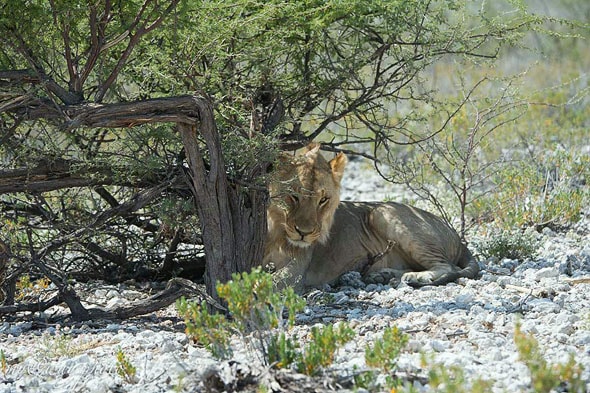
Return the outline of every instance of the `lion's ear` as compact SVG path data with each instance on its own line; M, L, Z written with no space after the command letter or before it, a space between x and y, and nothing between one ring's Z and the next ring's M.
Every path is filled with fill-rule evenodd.
M332 174L335 181L340 182L342 178L346 164L347 164L348 160L345 154L340 151L329 163L332 170Z
M313 142L306 146L305 151L303 154L303 156L312 166L318 156L320 145L319 143L313 143Z
M317 153L319 150L321 146L319 143L315 142L310 142L305 148L306 152L313 152Z

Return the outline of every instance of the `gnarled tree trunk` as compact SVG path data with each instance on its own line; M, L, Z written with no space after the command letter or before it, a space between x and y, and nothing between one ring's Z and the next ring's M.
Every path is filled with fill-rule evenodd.
M244 187L229 181L222 152L220 136L217 130L211 105L206 99L196 97L195 102L198 115L198 124L178 122L178 126L182 139L191 173L198 214L201 225L206 257L206 267L205 280L208 293L216 297L215 285L217 281L224 282L231 278L232 273L249 270L263 259L264 239L266 231L266 214L267 192L256 187ZM240 184L244 183L248 184L268 169L265 164L252 163L251 179L241 179ZM198 138L198 133L203 138L201 143Z

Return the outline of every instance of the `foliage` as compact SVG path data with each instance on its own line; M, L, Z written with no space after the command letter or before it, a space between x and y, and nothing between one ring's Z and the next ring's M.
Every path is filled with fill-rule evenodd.
M514 230L499 230L495 230L485 238L474 242L474 246L483 257L501 259L507 258L521 261L534 258L539 248L539 242L534 233L530 231Z
M312 327L310 341L299 356L297 362L297 370L308 375L316 375L322 368L332 364L337 348L346 343L354 338L354 332L347 324L339 324L336 328L331 324L320 327L316 326Z
M123 350L119 347L116 352L116 363L117 373L125 382L130 383L137 383L136 374L136 369L134 365L130 362Z
M365 361L368 366L378 368L386 372L392 372L396 367L397 363L397 359L403 349L407 344L408 340L408 336L400 331L396 326L392 327L389 327L384 330L382 338L375 341L372 346L369 345L365 350Z
M268 349L268 362L274 367L278 369L287 368L297 360L298 356L297 350L299 347L298 342L292 340L286 336L285 332L281 332L271 336Z
M258 267L249 272L235 273L232 280L224 284L217 284L218 295L227 302L228 310L238 330L245 332L273 329L282 326L291 327L294 323L296 313L302 310L305 304L302 298L295 294L294 289L289 287L278 291L273 285L272 276ZM284 311L288 313L287 321L282 320Z
M495 220L504 228L532 226L550 226L557 228L579 220L580 214L590 200L590 190L585 184L590 177L590 159L587 154L579 153L574 150L569 152L559 149L549 153L541 152L530 159L502 168L494 177L494 181L497 186L497 192L482 203L487 204L484 208L495 212Z
M38 279L31 281L30 275L27 274L20 276L16 283L16 291L17 291L15 296L16 300L22 300L26 298L36 297L40 297L43 293L47 291L51 283L51 281L46 277L42 277Z
M5 353L3 349L0 349L0 369L4 378L6 377L6 374L8 370L8 365Z
M217 358L224 359L229 358L232 354L230 343L230 337L231 325L223 315L219 314L211 314L208 309L206 302L199 303L193 302L188 302L186 299L182 298L177 301L176 306L179 313L185 320L186 328L186 334L191 337L194 341L206 346L209 351Z
M428 361L427 356L423 355L421 361L424 368L428 367L428 374L429 386L433 388L436 392L447 393L485 393L490 391L493 383L479 378L468 384L465 378L464 370L460 367L455 365L449 366L442 364L436 364L428 366Z
M375 368L387 374L385 378L385 385L389 390L394 391L402 385L402 381L398 378L394 378L392 374L396 369L399 356L401 352L407 344L409 338L395 326L384 329L382 337L376 340L372 345L368 345L365 349L365 362L367 366ZM371 370L360 373L354 375L355 386L371 390L376 390L381 388L377 382L377 376L375 370Z
M579 393L585 391L586 383L582 378L583 366L575 361L573 354L570 354L568 362L564 364L550 365L544 358L537 340L531 335L522 332L520 322L515 325L514 340L516 346L519 354L519 358L527 367L531 375L531 384L534 392L540 393L549 392L558 387L564 387L567 391Z
M231 344L232 334L239 334L263 362L276 368L287 368L294 364L300 372L315 376L322 368L331 364L338 347L351 340L354 333L346 324L336 326L312 327L310 341L302 349L296 340L288 336L287 331L295 323L295 314L303 309L304 301L289 288L278 291L272 286L272 276L258 268L249 273L234 274L233 279L226 283L217 285L218 294L227 304L230 320L219 314L211 314L204 302L200 304L181 299L177 303L178 312L184 318L186 325L186 333L194 340L205 345L215 358L227 359L234 353ZM288 315L286 320L282 317L285 311Z
M43 335L41 345L38 354L45 358L58 358L64 356L74 356L82 352L83 348L75 344L72 337L59 331L57 331L54 335L46 334Z
M296 313L302 310L304 303L302 299L294 293L291 287L277 292L273 287L271 275L258 268L249 273L235 273L232 280L224 284L218 283L217 288L219 296L226 301L231 321L220 314L212 314L208 309L206 303L189 302L184 298L177 301L177 308L180 315L184 318L186 325L186 333L196 341L206 346L215 357L224 359L230 357L233 352L230 343L231 335L236 332L246 335L247 341L253 346L255 351L261 353L266 364L271 364L278 361L286 367L290 364L294 344L274 333L276 329L282 330L293 326ZM288 313L287 321L283 319L284 311Z

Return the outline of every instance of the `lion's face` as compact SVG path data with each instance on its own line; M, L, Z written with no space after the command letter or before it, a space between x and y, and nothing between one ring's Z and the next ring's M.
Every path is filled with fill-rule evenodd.
M269 225L269 233L275 241L283 241L296 248L306 248L318 241L322 243L327 241L335 212L340 200L340 183L347 160L344 154L340 153L328 163L319 152L319 144L310 144L304 153L297 156L282 156L280 165L270 186L271 202L268 213Z

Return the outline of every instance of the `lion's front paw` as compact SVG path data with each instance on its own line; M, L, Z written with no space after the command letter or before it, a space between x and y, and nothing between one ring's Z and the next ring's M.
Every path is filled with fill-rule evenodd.
M423 271L421 272L407 272L401 277L401 281L411 286L416 287L424 286L433 283L436 278L437 274L431 271Z
M367 284L377 284L390 285L396 287L400 283L400 279L402 276L402 272L393 269L385 268L377 271L368 273L363 276L363 281Z

